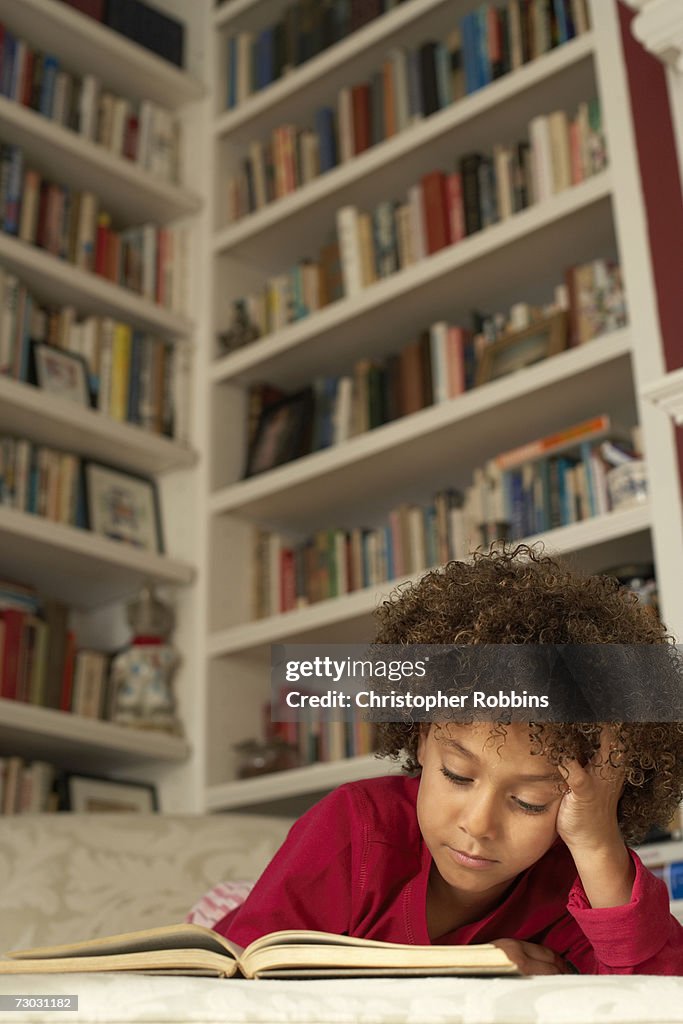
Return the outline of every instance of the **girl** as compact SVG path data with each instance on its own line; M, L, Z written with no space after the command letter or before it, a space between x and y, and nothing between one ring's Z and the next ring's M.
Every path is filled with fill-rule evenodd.
M304 928L409 944L496 942L524 973L683 974L683 927L670 915L667 887L646 870L624 841L641 839L651 825L668 823L681 799L683 784L683 724L639 723L586 724L418 723L405 722L380 724L378 753L403 760L407 774L342 785L300 818L244 903L213 925L217 931L243 946L263 934L281 929ZM653 614L609 577L580 575L522 545L514 550L476 554L471 564L453 562L392 595L378 610L378 644L583 643L641 644L672 643Z

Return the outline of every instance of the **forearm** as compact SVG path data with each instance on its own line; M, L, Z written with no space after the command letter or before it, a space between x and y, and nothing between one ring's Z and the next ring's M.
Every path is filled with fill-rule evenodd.
M630 902L635 878L635 868L625 845L620 836L606 841L604 845L591 849L570 849L587 898L592 908L596 909L623 906Z

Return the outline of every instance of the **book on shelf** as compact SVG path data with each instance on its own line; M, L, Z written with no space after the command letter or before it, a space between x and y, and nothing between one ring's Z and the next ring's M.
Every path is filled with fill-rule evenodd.
M313 931L279 931L262 937L243 948L211 930L195 924L183 924L139 931L79 943L9 952L8 959L0 960L0 974L17 975L40 973L74 973L102 971L142 971L158 973L254 978L290 978L517 974L518 970L502 950L491 944L460 946L410 946Z
M57 810L57 797L53 790L56 773L55 765L37 759L27 764L20 756L0 756L0 814L4 816L10 815L39 813Z

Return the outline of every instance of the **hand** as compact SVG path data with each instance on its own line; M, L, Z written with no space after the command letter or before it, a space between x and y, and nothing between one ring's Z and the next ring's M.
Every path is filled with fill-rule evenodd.
M565 960L558 954L544 946L526 941L511 939L495 940L492 944L503 950L508 957L517 967L522 975L549 975L574 973Z
M623 846L618 826L617 807L623 790L625 773L619 763L621 756L616 750L614 738L607 729L603 729L599 751L585 768L573 759L560 767L567 787L558 809L556 827L559 835L573 853L578 851L601 850L614 846Z

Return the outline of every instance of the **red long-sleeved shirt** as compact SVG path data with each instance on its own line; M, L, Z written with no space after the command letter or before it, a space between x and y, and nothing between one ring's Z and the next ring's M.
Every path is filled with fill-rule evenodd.
M282 929L311 929L399 943L430 944L426 919L426 892L432 858L419 830L416 813L419 778L393 776L342 785L300 818L242 906L230 912L214 926L215 930L242 946L267 933ZM545 855L516 879L503 902L482 918L439 938L439 944L470 944L510 938L543 944L569 960L581 973L683 975L683 926L670 915L667 887L644 868L636 854L630 852L637 870L630 903L619 907L591 909L568 848L559 838Z

